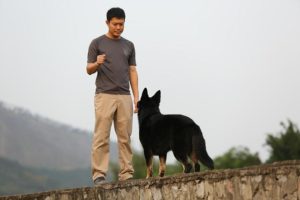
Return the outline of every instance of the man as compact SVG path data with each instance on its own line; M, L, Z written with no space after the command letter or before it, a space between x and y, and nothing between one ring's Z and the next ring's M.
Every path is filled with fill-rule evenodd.
M124 30L125 16L125 12L120 8L111 8L107 13L107 19L106 23L108 27L108 32L92 41L89 48L88 54L87 73L90 75L97 72L96 85L96 93L94 101L95 111L95 126L92 147L92 177L95 185L99 185L105 181L105 177L108 170L109 160L109 141L110 131L113 121L118 141L120 171L119 172L119 180L126 180L132 178L134 170L132 164L132 151L130 145L130 139L132 128L133 105L129 88L129 82L131 87L134 98L134 112L137 113L137 103L139 98L138 89L138 77L136 69L135 50L133 43L120 36Z

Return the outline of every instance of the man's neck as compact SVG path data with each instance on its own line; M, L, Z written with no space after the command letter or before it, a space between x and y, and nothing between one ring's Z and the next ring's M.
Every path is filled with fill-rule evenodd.
M115 37L111 34L109 32L105 35L109 38L112 39L120 39L121 37L122 36L116 37Z

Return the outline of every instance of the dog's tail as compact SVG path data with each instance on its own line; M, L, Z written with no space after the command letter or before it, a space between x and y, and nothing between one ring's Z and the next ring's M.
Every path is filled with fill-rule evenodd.
M199 126L196 125L196 132L194 132L192 142L193 140L193 150L195 153L197 157L197 159L210 169L214 169L214 163L213 161L208 154L206 150L206 145L205 140L202 134L202 132Z

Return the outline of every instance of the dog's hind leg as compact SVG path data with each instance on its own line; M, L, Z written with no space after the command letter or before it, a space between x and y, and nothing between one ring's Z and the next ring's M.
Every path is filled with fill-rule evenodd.
M199 161L197 157L197 155L195 151L193 151L190 156L190 157L194 164L194 170L195 172L199 172L200 170L200 166Z
M188 159L187 155L180 153L177 152L173 150L174 155L176 159L182 163L183 168L183 172L186 173L190 173L193 167L192 166L189 162Z
M192 169L192 165L187 161L183 162L182 162L184 170L183 169L184 173L190 173Z
M146 178L152 177L153 175L153 167L152 169L153 165L153 155L150 153L148 152L147 154L144 150L144 154L146 162L147 169L146 174Z
M159 167L159 176L162 177L164 176L166 167L166 159L167 155L166 154L164 155L159 155L160 164Z
M194 164L195 172L200 172L200 164L198 162Z

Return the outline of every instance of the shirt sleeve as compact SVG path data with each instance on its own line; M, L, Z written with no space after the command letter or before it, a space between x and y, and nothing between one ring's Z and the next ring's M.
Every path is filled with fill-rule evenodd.
M88 50L87 63L92 63L96 62L98 53L96 40L93 40L90 45Z
M128 60L129 66L133 66L132 65L136 66L135 52L135 48L133 43L131 43L132 45L132 50Z

